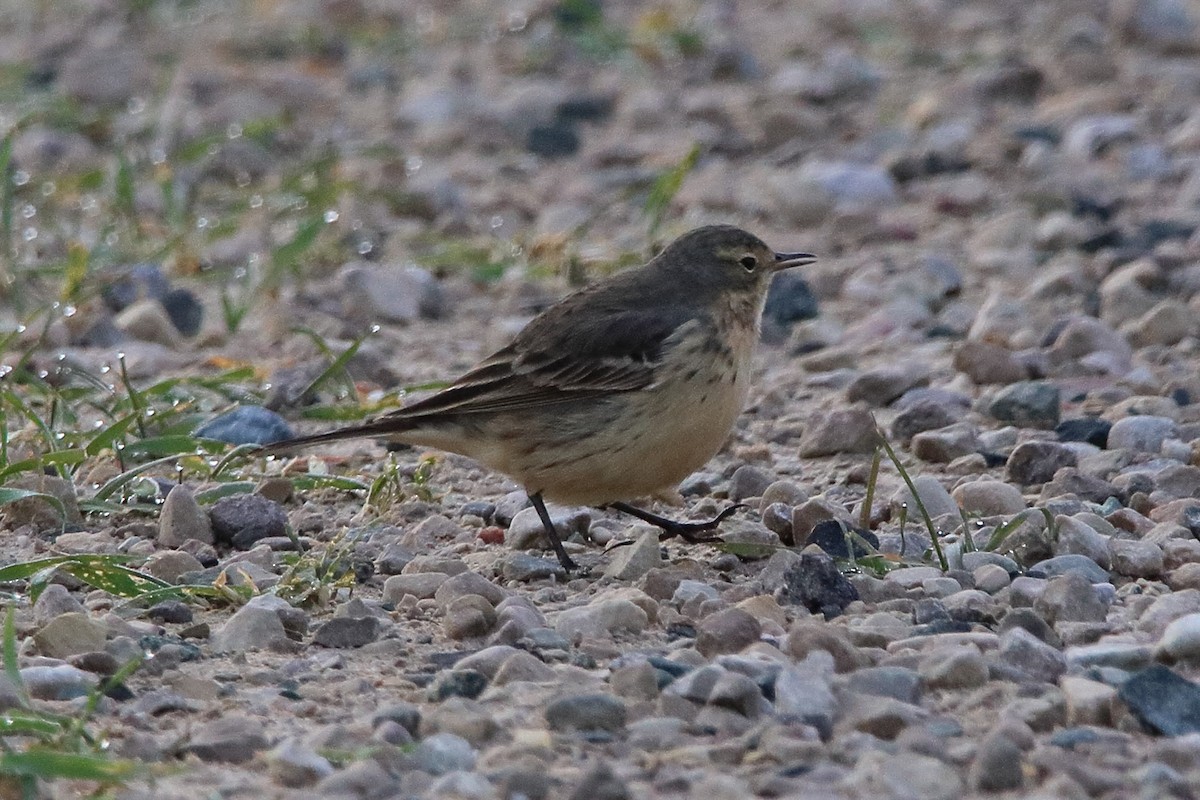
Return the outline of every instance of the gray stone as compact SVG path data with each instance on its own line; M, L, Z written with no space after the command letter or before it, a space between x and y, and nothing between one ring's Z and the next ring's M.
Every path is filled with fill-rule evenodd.
M833 657L825 651L814 651L798 664L785 666L776 676L774 709L776 714L782 717L795 717L826 735L831 732L838 709L838 703L832 688L834 669Z
M927 369L909 364L902 367L886 366L866 371L853 380L846 390L847 399L851 402L865 402L870 406L877 408L887 406L910 389L928 382Z
M631 544L612 549L613 557L604 572L605 576L624 583L630 583L637 580L651 570L663 564L657 529L640 525L632 527L631 532L638 534Z
M933 463L950 463L956 459L976 453L981 449L978 433L975 427L968 423L956 423L936 430L926 430L913 435L911 441L911 449L914 455L921 460Z
M997 731L985 737L978 748L968 771L968 782L973 790L984 792L999 792L1020 789L1024 783L1024 776L1022 766L1022 751L1010 738Z
M64 664L52 666L38 665L20 669L21 681L30 697L35 699L55 701L64 701L86 696L99 681L98 676L69 665Z
M977 385L998 384L1011 384L1025 380L1028 376L1028 370L1008 348L984 341L968 340L955 351L953 363L955 369L965 374Z
M1023 628L1015 627L1007 631L1001 636L998 653L1003 662L1024 672L1034 679L1047 683L1055 683L1066 669L1066 662L1062 652L1043 642Z
M1046 587L1034 602L1034 610L1053 626L1061 622L1102 622L1107 616L1107 605L1087 578L1078 573L1072 572L1050 579Z
M1076 453L1065 445L1055 442L1035 440L1019 444L1011 453L1006 464L1006 479L1021 485L1041 484L1051 480L1059 469L1076 465L1077 461Z
M1152 46L1160 52L1171 54L1196 52L1198 48L1197 37L1200 27L1195 14L1195 7L1182 0L1139 0L1129 6L1127 25L1130 31L1139 41Z
M1014 515L1024 510L1026 506L1025 501L1020 491L1016 486L1000 481L988 479L982 479L961 484L954 489L951 496L964 511L985 516Z
M352 262L344 267L339 276L342 286L342 308L344 316L364 327L379 323L391 323L408 324L420 318L436 319L445 313L445 299L439 283L429 272L417 267L375 264L368 262Z
M1112 571L1119 575L1135 578L1155 579L1163 575L1164 561L1162 548L1152 542L1145 541L1111 538L1108 543Z
M556 558L536 556L519 552L506 555L501 562L501 571L505 580L523 583L549 579L553 577L560 581L564 581L568 575Z
M441 732L428 736L420 741L412 751L412 755L418 768L432 775L438 776L457 771L470 771L474 769L477 755L470 742L457 734L446 732Z
M547 722L552 730L607 731L617 731L625 726L627 714L625 703L619 699L607 694L596 693L590 694L571 695L552 701L546 708L545 714Z
M375 641L380 631L380 620L373 616L355 618L336 616L320 625L315 631L313 637L314 644L332 648L358 648Z
M921 678L917 671L906 667L892 666L882 666L859 669L848 676L848 688L856 694L889 697L907 704L917 704L921 694Z
M384 797L401 792L397 779L390 774L375 759L365 759L354 763L322 779L311 791L316 797L329 798L368 798Z
M535 509L531 507L516 512L505 534L505 545L511 549L520 550L540 549L549 547L542 522ZM548 504L547 508L553 524L561 539L565 540L575 533L585 534L591 522L592 516L590 511Z
M874 420L868 410L859 406L817 411L807 420L797 453L802 457L815 457L847 453L868 453L873 451L877 443L877 433Z
M708 658L723 653L735 653L758 640L762 631L761 625L757 619L747 612L739 608L728 608L710 614L701 621L697 628L696 648Z
M87 614L84 608L70 593L66 587L58 583L48 583L33 606L34 620L40 627L45 625L60 615L71 613Z
M1028 568L1028 576L1032 578L1043 578L1047 579L1074 572L1082 575L1091 583L1099 583L1106 582L1109 577L1108 572L1086 556L1074 554L1065 554L1040 561Z
M612 769L607 763L600 761L590 768L566 800L631 800L634 796L624 780L615 774Z
M108 107L123 106L136 96L153 94L156 74L140 47L131 47L123 38L110 45L98 47L87 46L70 49L58 72L58 82L63 92L80 103Z
M1160 596L1139 616L1136 625L1137 630L1148 633L1156 639L1160 638L1169 624L1180 617L1200 612L1200 589L1185 589Z
M1180 661L1194 663L1200 662L1200 613L1193 613L1179 617L1166 626L1156 648L1156 652L1170 661Z
M231 714L216 719L199 727L192 737L188 745L188 751L204 761L240 763L251 760L257 751L268 748L268 741L263 731L264 721L236 714Z
M475 595L483 598L493 607L503 601L508 595L507 591L476 572L472 571L466 571L452 576L438 587L435 593L434 598L441 607L446 608L455 600L464 596Z
M734 472L730 479L730 500L741 501L751 497L761 497L773 480L772 475L765 470L752 465L741 465Z
M826 194L837 208L849 211L894 203L897 197L896 187L889 173L881 166L834 161L809 160L800 168L795 178L799 183L810 185Z
M213 634L211 642L214 652L241 652L254 649L281 650L290 649L292 644L278 613L271 609L247 604L237 611Z
M1063 676L1059 683L1066 705L1067 723L1070 727L1087 725L1106 726L1113 724L1113 711L1117 698L1117 690L1113 687L1100 682L1077 676Z
M937 690L954 690L975 688L984 685L988 679L988 667L982 655L975 646L966 646L935 649L923 656L918 665L918 672L925 686Z
M963 414L961 406L932 398L928 398L912 404L898 413L892 422L891 433L892 437L903 442L911 440L917 433L945 428L959 421Z
M158 535L157 540L159 545L165 548L177 549L189 541L199 541L210 545L214 543L214 536L209 516L196 502L190 489L182 484L175 484L168 493L160 511Z
M913 480L917 493L931 518L935 519L944 515L958 516L959 508L949 493L938 479L932 475L924 474L916 476ZM909 520L919 520L920 516L911 492L905 485L895 493L890 500L894 517L898 516L900 506L908 506Z
M407 595L415 596L418 600L433 598L437 590L450 576L441 572L421 572L392 575L385 580L383 590L383 602L395 605Z
M286 536L288 520L282 507L260 495L249 494L228 497L218 500L209 511L213 534L218 542L230 543L238 549L247 550L262 538Z
M65 658L72 655L102 650L104 646L107 631L103 624L90 619L86 613L70 612L58 616L41 628L33 637L40 653L53 658Z
M1058 424L1060 417L1061 396L1059 388L1054 384L1038 381L1026 381L1012 384L1003 388L992 398L987 407L987 413L996 420L1024 427L1051 429Z
M1157 454L1161 449L1165 439L1177 437L1177 426L1174 420L1167 417L1143 415L1125 417L1114 422L1108 436L1108 449L1127 449L1139 452L1153 453Z
M865 784L869 788L865 796L883 798L898 798L928 800L960 800L964 795L963 781L954 767L936 758L911 752L903 752L892 755L881 754L877 757L860 759L855 769L855 773L861 773Z
M456 597L444 609L443 629L451 639L459 640L468 638L485 636L495 628L496 615L493 605L483 596L466 594Z
M554 669L533 654L522 651L518 651L507 658L495 673L492 683L499 686L514 682L521 681L540 683L547 683L555 680L557 674Z
M1110 568L1109 538L1079 519L1059 514L1055 519L1059 534L1053 545L1053 552L1058 556L1072 554L1086 557L1104 569Z
M329 760L302 744L297 739L289 738L281 742L266 755L269 772L274 780L284 786L295 788L309 786L333 773L334 769Z
M564 610L558 614L554 627L559 634L570 640L580 637L608 637L620 632L639 633L644 630L649 621L649 617L644 610L629 600L617 598L595 601L587 605Z

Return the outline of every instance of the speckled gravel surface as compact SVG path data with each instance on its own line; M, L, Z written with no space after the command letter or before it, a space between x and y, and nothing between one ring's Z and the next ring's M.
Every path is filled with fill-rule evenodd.
M194 243L194 256L131 276L128 299L85 307L52 324L38 357L101 366L121 352L140 381L251 361L278 390L276 408L298 428L295 396L321 368L321 355L297 320L342 347L377 323L351 368L364 394L451 377L502 342L574 277L648 251L646 195L656 177L698 148L698 160L667 208L659 240L706 222L741 223L779 249L810 249L820 263L780 282L769 306L752 401L720 455L683 484L676 516L709 517L735 500L748 506L721 528L736 552L666 541L610 511L551 509L584 573L567 577L545 550L520 488L458 456L392 455L414 494L371 511L362 496L266 480L254 494L198 505L198 483L171 490L156 522L79 517L73 487L35 476L17 485L63 495L71 513L66 534L46 504L4 506L3 563L59 552L133 553L146 571L173 581L251 581L262 593L238 609L166 602L135 616L113 614L114 599L66 580L16 610L23 678L39 706L70 714L87 688L140 650L154 654L95 718L116 753L167 767L116 792L120 797L437 798L1195 798L1200 779L1200 8L1194 0L1080 2L612 2L406 3L283 0L249 5L79 3L79 14L7 7L0 60L33 87L106 112L107 128L68 132L34 120L13 137L14 169L36 187L71 169L113 169L118 144L143 161L206 141L206 158L176 176L204 205L246 195L247 217ZM252 210L285 169L328 148L347 187L325 219L339 233L312 279L262 299L235 334L220 325L220 289L263 267L283 233ZM313 545L350 541L356 586L302 609L271 595L290 545L288 529ZM886 461L864 516L876 423L897 450L939 531L950 569L940 570L906 484ZM498 249L512 267L491 283L425 260L437 238ZM315 467L371 480L386 467L380 446L365 441L325 448L274 473ZM105 235L81 192L79 228L40 227L17 254L29 266ZM848 571L842 527L864 519L893 572ZM253 412L236 423L257 430L283 423ZM130 201L149 215L163 200L146 191ZM277 120L269 137L246 133L261 118ZM6 126L21 114L11 96L0 108ZM43 787L48 797L76 796L67 784Z

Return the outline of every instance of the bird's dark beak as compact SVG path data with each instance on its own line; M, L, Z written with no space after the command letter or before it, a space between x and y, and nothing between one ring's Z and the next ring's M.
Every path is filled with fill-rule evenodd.
M779 271L791 268L810 264L816 262L816 256L808 253L798 252L792 253L774 253L774 270Z

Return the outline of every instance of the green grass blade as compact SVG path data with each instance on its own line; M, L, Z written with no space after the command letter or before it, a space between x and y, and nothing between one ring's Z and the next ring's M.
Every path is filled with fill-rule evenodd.
M948 571L949 565L942 549L937 530L919 494L911 477L896 453L881 431L877 427L877 436L881 446L895 466L906 485L921 516L931 538L932 546L937 556L940 568L943 572Z
M62 726L56 721L38 716L33 716L7 710L0 718L0 738L8 736L27 736L44 740L62 734Z
M13 233L13 225L15 198L13 182L9 175L9 168L11 161L13 141L18 132L18 128L14 127L0 141L0 190L0 235L3 239L2 247L3 263L9 265L13 263L15 252ZM11 276L0 273L0 277L6 285Z
M95 494L93 499L97 501L104 501L111 497L116 492L136 479L144 473L167 464L172 464L178 460L180 454L175 454L155 459L127 470L107 481Z
M87 443L84 449L88 456L95 456L105 449L114 446L115 442L126 434L136 421L136 415L130 414L120 419L103 429Z
M137 597L149 590L170 586L169 582L120 564L103 561L84 561L72 560L59 565L58 570L68 573L95 588L101 589L115 596L124 598Z
M701 146L695 143L681 161L661 174L654 182L644 204L644 211L649 219L649 231L651 239L656 235L674 198L680 189L684 180L697 164L701 153Z
M9 605L5 614L2 644L3 656L3 665L6 676L16 691L23 706L29 706L30 699L22 679L19 668L15 627L15 606Z
M20 753L14 752L0 754L0 774L48 780L77 780L98 781L106 783L119 783L133 778L145 771L144 767L133 761L110 758L104 755L62 752L38 747Z
M38 456L9 464L0 470L0 483L13 475L27 472L32 473L40 473L45 466L72 466L83 462L88 455L84 450L73 448L43 454Z
M65 525L67 514L66 507L60 499L52 495L46 493L11 487L0 487L0 506L6 505L30 498L38 498L47 502L54 507L59 514L63 524Z

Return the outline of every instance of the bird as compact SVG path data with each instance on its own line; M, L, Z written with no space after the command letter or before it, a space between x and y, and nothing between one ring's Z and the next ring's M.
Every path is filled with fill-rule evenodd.
M566 552L545 505L547 499L567 505L609 508L638 518L690 542L714 540L706 535L739 507L731 506L709 521L680 523L629 504L639 498L668 496L683 479L707 463L725 443L748 398L754 351L770 281L778 271L814 263L816 256L805 252L775 252L756 236L733 225L709 225L683 233L642 266L625 269L561 299L533 318L510 342L433 395L361 423L272 443L264 449L268 455L351 438L371 437L464 455L521 483L537 513L550 546L566 572L579 569Z

